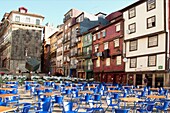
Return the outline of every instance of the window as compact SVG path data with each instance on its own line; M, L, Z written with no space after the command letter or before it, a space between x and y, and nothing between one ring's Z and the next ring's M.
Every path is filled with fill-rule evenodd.
M88 43L91 39L91 35L89 34L88 34L87 39Z
M149 68L151 66L156 66L156 55L151 55L153 56L148 56L148 64Z
M105 37L106 35L106 30L103 30L102 33L102 37Z
M38 19L36 19L36 25L40 25L40 20Z
M96 45L94 45L95 52L98 52L98 44Z
M116 27L116 32L119 32L120 30L120 23L119 23L115 25Z
M105 42L104 45L104 50L107 50L108 48L108 42Z
M138 50L137 49L137 40L132 40L134 41L130 41L130 51Z
M16 22L20 22L20 16L16 16L15 19Z
M86 43L87 39L87 36L88 35L84 36L84 40Z
M93 41L97 40L96 39L96 35L94 33L93 37Z
M148 0L147 3L147 11L149 11L155 8L156 6L156 1L154 0Z
M121 62L121 56L117 56L116 59L116 65L121 65L122 60Z
M129 8L128 14L129 12L129 19L130 19L136 16L136 14L135 7L134 7L130 9Z
M89 47L87 47L87 54L89 54Z
M70 25L72 24L68 23L68 27L72 26Z
M148 18L147 19L147 28L151 28L156 26L156 21L155 16L153 16Z
M26 22L29 23L30 22L30 18L26 17Z
M149 37L148 38L148 47L153 47L158 46L158 35L153 36Z
M106 66L110 66L110 58L107 58L106 61Z
M98 39L100 39L100 31L98 34Z
M136 68L137 60L137 58L131 58L130 61L130 68Z
M97 60L96 61L96 67L100 67L100 59L99 59Z
M117 39L115 39L114 42L114 47L119 47L119 38Z
M129 25L129 34L136 32L136 23L133 23Z

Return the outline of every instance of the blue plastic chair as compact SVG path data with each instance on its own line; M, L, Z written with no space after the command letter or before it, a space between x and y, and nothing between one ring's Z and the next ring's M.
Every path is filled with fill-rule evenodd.
M105 111L105 113L110 106L112 107L112 110L114 110L114 108L116 105L119 109L119 100L117 103L113 104L112 101L112 97L111 99L108 95L106 98L107 107Z
M54 99L55 97L55 102L53 102L59 104L59 107L61 107L63 100L63 96L55 96Z
M141 113L147 112L146 113L152 112L155 104L155 102L151 102L147 101L149 102L142 102L142 106L138 109L136 110Z
M78 113L78 111L79 107L77 107L74 111L73 108L73 102L63 102L63 113Z
M98 111L103 113L104 111L104 109L103 108L99 106L100 107L95 106L97 107L94 107L95 104L92 99L91 101L90 99L89 104L90 108L87 108L86 113L94 113Z
M36 110L35 109L35 113L52 113L53 108L52 110L52 108L53 106L51 102L45 102L43 103L38 103L38 106L35 106Z
M163 112L167 113L168 105L169 105L169 101L165 101L164 100L163 105L157 106L154 107L157 109L157 113L160 109L160 111L165 111Z

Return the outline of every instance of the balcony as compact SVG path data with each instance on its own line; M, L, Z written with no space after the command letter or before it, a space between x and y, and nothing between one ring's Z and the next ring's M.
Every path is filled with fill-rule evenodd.
M83 65L77 65L77 69L80 70L85 70L85 66Z
M110 57L110 49L107 49L102 52L103 53L103 57L106 58Z
M75 42L71 42L70 44L70 48L73 48L77 46L77 43Z
M66 43L70 41L71 38L69 37L65 37L62 41L62 43Z
M65 22L71 18L71 16L70 15L66 15L64 19L63 18L63 22Z
M83 52L78 52L78 56L81 57L79 56L83 56Z
M77 56L77 52L71 52L69 56L72 57L76 57Z
M92 51L91 50L87 52L83 52L83 58L86 58L84 59L88 58L87 59L93 57L92 56Z
M93 65L86 65L85 67L85 71L92 71L93 69Z

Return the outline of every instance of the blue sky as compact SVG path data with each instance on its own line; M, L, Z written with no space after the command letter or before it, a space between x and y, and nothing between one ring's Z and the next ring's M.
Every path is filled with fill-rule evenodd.
M0 19L2 18L5 12L9 12L12 10L16 10L20 7L22 6L28 9L28 12L39 14L43 15L45 18L43 24L43 25L47 23L48 22L53 23L55 27L56 26L62 23L63 21L64 14L72 8L75 8L86 12L95 14L99 12L103 12L107 14L111 13L115 11L123 8L136 1L138 0L0 0Z

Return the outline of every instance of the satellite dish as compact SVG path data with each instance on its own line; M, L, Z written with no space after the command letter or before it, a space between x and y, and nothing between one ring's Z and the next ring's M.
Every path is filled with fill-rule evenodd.
M123 58L123 62L127 62L129 60L127 58Z

